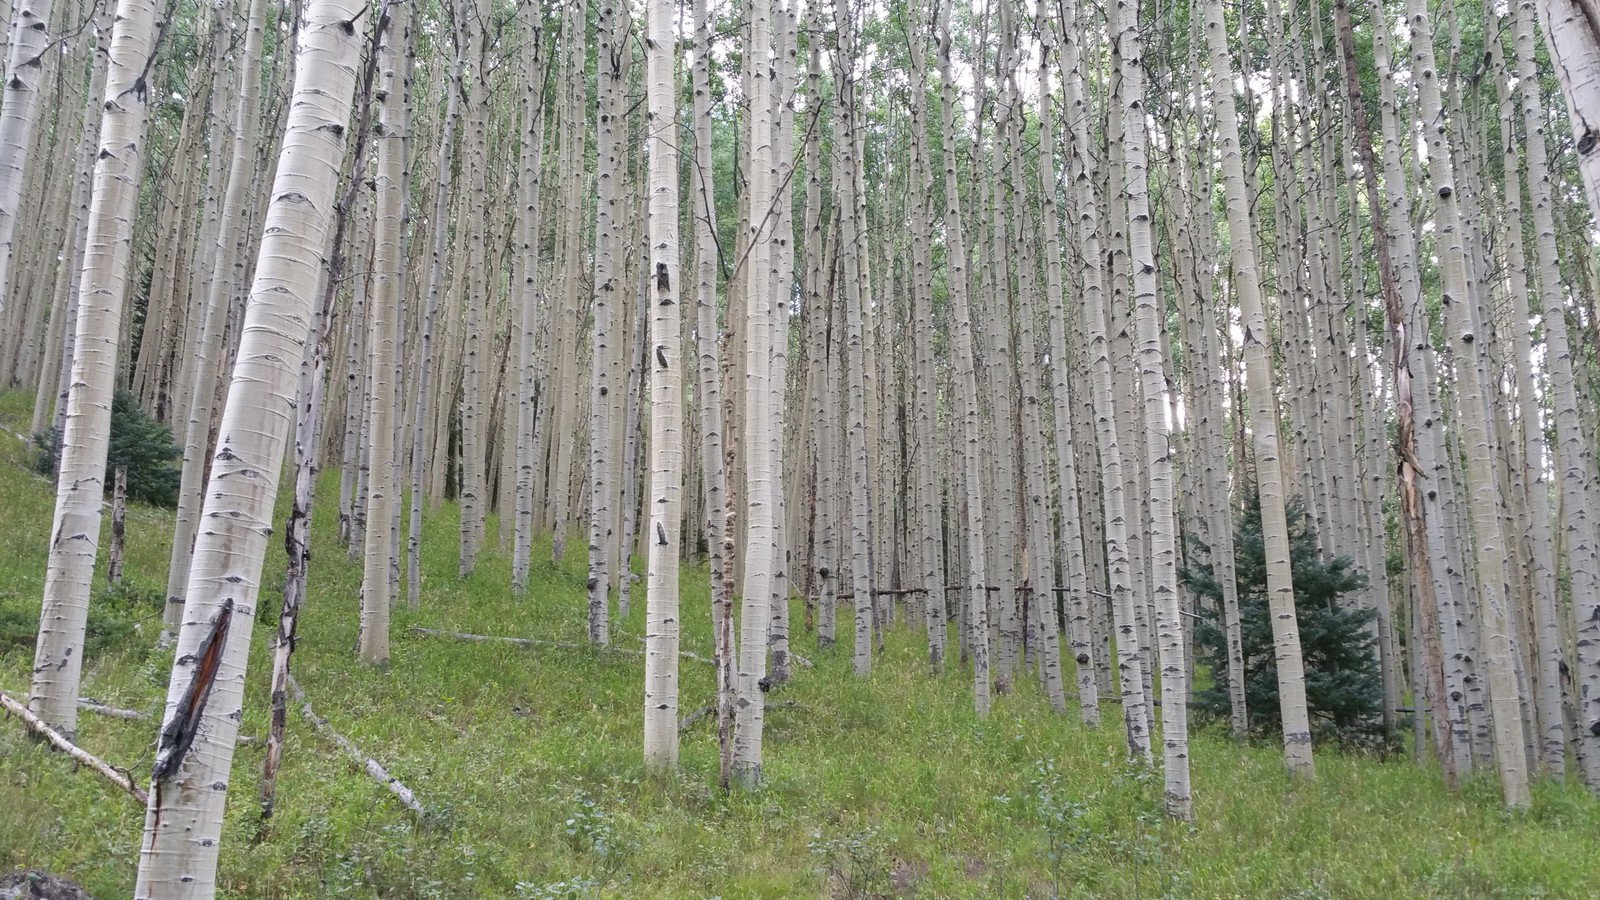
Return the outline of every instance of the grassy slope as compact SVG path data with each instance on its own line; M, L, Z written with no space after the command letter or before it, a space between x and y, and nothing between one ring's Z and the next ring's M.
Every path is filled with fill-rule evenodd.
M1506 815L1493 784L1477 781L1449 798L1433 774L1409 764L1321 754L1314 784L1288 785L1276 752L1237 746L1210 730L1193 737L1194 828L1167 823L1159 815L1160 778L1126 767L1115 724L1092 732L1053 714L1031 686L999 700L987 721L973 718L964 674L927 678L913 632L896 632L869 683L853 678L847 652L818 652L797 626L796 647L817 663L776 697L798 704L768 714L765 790L727 797L714 790L716 753L709 719L684 734L682 778L663 786L644 779L641 766L642 662L638 657L457 643L409 635L407 625L582 640L583 576L577 552L560 568L542 565L525 599L506 590L508 559L490 548L473 579L456 579L450 508L429 520L422 612L396 611L392 665L386 672L363 668L352 654L360 572L335 545L326 506L315 525L314 583L295 666L317 710L414 789L433 819L421 828L293 713L277 814L263 834L254 803L263 748L242 745L237 756L219 883L231 897L782 897L833 896L1048 897L1054 882L1066 896L1335 897L1591 896L1599 874L1600 805L1578 788L1538 785L1528 814ZM99 897L129 894L143 810L25 738L16 721L0 723L0 868L39 867L79 880ZM53 496L45 482L23 471L21 441L0 434L0 623L36 617ZM104 620L143 625L86 664L84 693L107 703L159 712L169 661L149 650L158 609L123 599ZM130 513L130 594L160 597L171 517L137 508ZM79 741L113 763L148 772L155 725L83 715ZM705 571L688 569L684 580L686 647L709 654ZM257 624L243 733L262 735L269 626ZM1062 852L1053 856L1038 797L1044 761L1055 766ZM0 687L25 690L32 646L0 643ZM711 699L710 668L689 660L681 680L685 712ZM643 624L643 587L633 614L614 631L618 646L636 646ZM24 398L0 395L0 425L18 431L28 412ZM281 586L281 560L271 560L263 607ZM560 893L576 879L594 879L599 889Z

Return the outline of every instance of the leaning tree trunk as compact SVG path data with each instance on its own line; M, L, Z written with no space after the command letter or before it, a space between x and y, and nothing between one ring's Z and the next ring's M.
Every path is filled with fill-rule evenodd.
M220 362L223 326L236 286L241 285L248 271L243 240L252 187L257 181L254 168L259 117L256 100L260 90L260 61L265 23L265 0L251 0L234 119L234 138L214 253L215 265L206 293L194 358L188 361L191 372L176 523L169 563L167 596L163 614L163 643L169 643L181 623L184 594L199 517Z
M1377 176L1379 170L1357 72L1354 42L1345 1L1339 0L1335 10L1345 63L1347 98L1353 112L1355 141L1360 152L1387 323L1392 336L1393 372L1395 399L1397 477L1413 600L1422 634L1420 658L1426 671L1417 681L1426 688L1434 731L1434 744L1446 785L1453 791L1458 779L1446 696L1436 596L1419 482L1419 470L1412 401L1412 384L1401 282L1391 257L1391 239L1409 256L1409 225L1404 214L1391 212L1391 225L1403 226L1392 231L1378 211L1385 207L1380 198ZM1381 68L1387 69L1387 52L1381 38L1374 52ZM1427 729L1420 714L1416 727L1420 733ZM1424 697L1414 698L1420 706Z
M1571 118L1570 126L1578 156L1578 166L1593 218L1600 219L1600 13L1593 0L1534 0L1559 83L1567 100Z
M156 50L158 9L153 0L119 0L115 27L109 46L109 69L81 283L72 376L60 446L60 467L30 698L30 710L68 737L74 734L88 605L98 550L113 389L133 239L131 229L137 205L149 95L143 79Z
M45 73L44 59L51 47L48 21L52 12L53 0L24 0L15 11L15 22L8 15L3 24L10 28L3 102L0 106L0 314L6 310L11 263L15 252L15 235L28 174L29 152L34 146L33 136L41 109L39 98Z
M213 461L203 518L214 525L199 534L153 774L135 891L136 898L210 897L214 894L225 791L237 735L247 659L262 566L271 537L270 523L294 408L294 381L307 341L321 258L325 252L356 76L363 6L348 0L312 0L300 34L293 99L263 229L255 277L242 326L238 360L223 413L220 444ZM121 0L129 12L119 23L139 15L134 0Z

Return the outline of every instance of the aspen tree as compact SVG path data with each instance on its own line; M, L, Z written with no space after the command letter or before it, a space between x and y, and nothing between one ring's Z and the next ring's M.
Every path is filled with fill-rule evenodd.
M1161 329L1165 314L1158 301L1159 284L1155 265L1146 155L1143 43L1137 7L1118 1L1124 102L1126 109L1124 133L1130 256L1137 316L1137 356L1144 397L1144 419L1150 511L1151 588L1154 600L1161 680L1166 812L1182 821L1191 818L1187 731L1187 672L1177 590L1176 545L1174 509L1174 451L1166 431L1168 410Z
M1553 209L1553 188L1535 57L1532 0L1521 0L1516 7L1515 47L1518 85L1521 94L1528 183L1535 240L1535 279L1545 336L1545 357L1550 376L1556 439L1556 471L1560 473L1560 525L1570 575L1575 629L1574 682L1576 686L1576 750L1582 778L1591 789L1600 789L1600 572L1596 572L1594 506L1594 455L1580 419L1561 288L1562 280Z
M917 459L917 498L920 545L917 549L924 597L924 624L928 636L930 669L934 675L942 673L946 657L945 588L943 549L944 515L937 458L937 384L934 365L934 323L931 261L933 238L930 217L934 189L927 139L926 107L927 95L926 36L921 28L913 25L910 35L911 89L910 93L911 187L912 316L916 363L915 440ZM811 146L808 141L808 168L813 164L810 159Z
M654 345L651 383L651 465L644 730L644 754L646 767L661 774L678 767L678 560L682 474L684 459L682 384L681 315L678 305L679 264L678 241L678 121L676 106L674 0L650 0L647 11L646 57L648 148L650 168L650 293L654 308L651 335Z
M0 106L0 313L6 312L12 259L15 254L16 228L29 170L29 154L35 143L34 135L41 110L39 98L44 85L45 59L52 45L49 24L54 0L20 0L15 10L15 20L7 16L6 78Z
M947 287L955 336L955 357L963 449L961 456L965 503L964 524L967 559L965 591L969 610L965 629L973 665L975 711L981 718L989 713L991 682L988 642L988 612L981 441L973 331L968 301L967 267L954 136L957 99L954 81L948 7L939 0L933 0L938 31L941 92L941 115L944 177L946 262L949 274Z
M597 191L593 284L592 368L589 422L588 628L591 642L607 644L610 573L607 568L607 547L613 535L615 492L609 476L613 461L611 399L616 333L616 299L623 274L619 254L623 251L621 213L626 204L621 191L625 90L623 60L630 51L626 43L630 17L625 4L602 0L598 9ZM655 434L652 430L652 471L663 462L655 455ZM656 299L674 303L673 293ZM651 239L653 258L659 241ZM648 540L652 548L658 545L655 535ZM663 227L652 219L652 228ZM659 109L661 100L650 104ZM651 495L660 501L654 487Z
M155 51L159 12L150 0L119 0L116 24L108 50L109 68L85 249L70 391L65 406L65 426L61 434L57 494L30 693L30 710L69 738L75 731L83 642L99 542L112 395L133 240L131 230L143 161L143 141L149 97L143 76Z
M405 281L403 197L409 186L402 181L406 169L405 46L409 30L410 4L401 3L392 21L378 23L382 31L378 48L379 81L376 96L378 102L375 246L376 254L368 365L372 373L373 396L369 414L369 481L360 618L360 654L365 663L386 665L389 654L389 611L390 525L397 486L394 477L394 419L398 386L394 380L395 324L404 302Z
M578 358L581 283L580 266L584 231L583 174L587 143L587 126L583 86L587 47L585 7L570 3L564 13L561 49L563 56L560 91L562 95L560 151L563 162L560 173L565 214L560 227L558 275L561 286L554 315L557 334L552 357L557 367L552 380L552 419L543 433L550 443L550 471L546 485L548 520L552 530L552 560L559 563L564 555L571 509L572 485L578 414L575 371Z
M1588 0L1534 0L1531 5L1537 10L1540 27L1544 34L1558 82L1567 101L1578 160L1578 167L1592 216L1600 220L1600 15Z
M692 69L694 152L693 174L695 238L695 288L697 347L699 362L699 407L703 485L706 501L706 530L710 553L711 609L716 668L716 704L721 786L728 790L731 774L736 659L734 653L733 582L730 569L731 542L727 527L726 475L723 462L721 372L718 356L716 274L717 259L710 95L711 35L707 0L694 0L694 49Z
M237 286L243 283L249 270L243 240L249 194L255 179L252 171L259 123L260 61L265 23L264 0L251 0L240 67L240 81L234 111L232 145L215 246L210 250L214 263L208 285L190 372L184 449L176 523L168 574L167 602L163 613L163 643L169 642L179 626L198 516L211 434L214 400L220 368L223 322Z
M1420 639L1413 638L1413 650L1425 673L1416 679L1430 696L1435 747L1447 785L1453 789L1456 782L1455 753L1444 679L1434 575L1419 486L1419 465L1413 415L1412 378L1408 358L1409 346L1402 297L1403 285L1391 253L1411 257L1409 216L1391 204L1384 204L1378 192L1378 165L1357 74L1354 41L1347 4L1340 0L1334 9L1345 68L1347 103L1352 112L1355 143L1359 147L1388 328L1391 333L1395 403L1397 470L1409 576ZM1386 38L1380 34L1375 37L1374 52L1382 81L1388 69ZM1386 158L1393 125L1392 102L1384 103ZM1393 167L1386 169L1386 178L1393 178L1398 167L1398 146ZM1387 224L1377 211L1387 209ZM1419 736L1427 726L1417 725ZM1389 184L1392 192L1400 185Z
M1262 309L1252 221L1239 144L1239 119L1233 99L1234 76L1229 56L1220 0L1206 0L1206 35L1211 57L1212 95L1219 135L1232 261L1232 280L1239 301L1250 402L1248 421L1253 432L1257 483L1261 502L1269 607L1271 612L1286 762L1290 775L1308 778L1313 775L1310 726L1306 704L1303 667L1289 564L1289 546L1278 445L1278 432L1265 318Z
M436 437L427 426L432 416L435 332L445 267L445 255L450 230L446 225L451 193L455 132L459 121L467 48L462 26L466 12L451 6L452 34L455 51L449 82L445 88L446 106L436 160L437 181L431 218L433 231L425 305L420 324L418 371L412 405L411 442L409 462L410 486L407 550L407 604L413 611L419 607L421 586L420 555L426 460L425 444Z
M1011 223L1006 240L1017 249L1017 279L1020 395L1024 465L1022 476L1026 545L1023 573L1026 586L1028 647L1036 656L1043 686L1055 712L1065 712L1065 695L1061 669L1059 631L1054 590L1054 550L1040 383L1043 377L1034 326L1039 303L1031 236L1037 232L1023 190L1027 183L1022 163L1023 110L1014 67L1006 68L1007 89L1013 113L1006 129L1008 168L1011 185Z
M1462 425L1472 497L1471 517L1481 595L1480 605L1496 757L1506 806L1524 807L1529 801L1523 746L1523 730L1513 660L1513 639L1509 614L1509 596L1498 513L1497 481L1484 411L1478 359L1481 348L1474 322L1473 301L1462 244L1451 147L1445 130L1426 0L1407 0L1412 45L1412 77L1418 88L1418 120L1428 141L1428 170L1436 197L1434 215L1441 259L1442 303L1446 312L1456 355L1457 411Z
M1076 236L1082 266L1076 278L1086 330L1093 389L1093 415L1100 461L1105 556L1115 634L1116 671L1129 756L1150 761L1148 712L1130 574L1124 477L1122 471L1122 449L1118 441L1113 398L1113 379L1106 326L1109 309L1105 302L1095 164L1088 136L1089 108L1080 70L1066 65L1068 114L1072 136L1068 176L1073 186L1077 210ZM1081 53L1081 39L1090 29L1072 7L1064 18L1062 38L1067 60Z
M774 8L773 40L775 61L771 97L773 105L773 140L774 228L770 268L768 272L773 331L770 375L767 384L771 421L768 436L771 468L779 486L774 495L773 575L768 640L771 659L770 683L781 684L790 678L789 627L789 598L791 593L789 573L790 543L786 458L786 427L789 390L788 355L790 308L793 289L793 223L790 185L793 173L793 102L797 32L797 14L792 1Z
M493 328L485 322L485 307L490 303L486 260L488 236L484 214L466 215L466 247L464 271L459 274L463 285L464 320L462 353L460 419L459 557L457 574L464 578L473 573L488 501L486 473L489 402L484 384L489 365L486 358ZM488 27L478 0L471 0L465 9L471 72L464 146L466 158L463 168L467 178L466 203L485 197L487 184L489 111L488 64L489 42Z
M135 897L211 897L214 893L225 790L232 758L260 573L269 540L268 528L290 427L296 365L304 353L321 258L328 236L334 196L356 77L360 32L355 26L365 8L338 0L316 0L309 8L300 33L294 95L261 242L251 298L243 323L238 365L229 389L203 517L214 524L199 534L150 792ZM132 13L135 0L122 0L120 7Z
M1530 552L1523 557L1530 569L1524 575L1532 620L1524 631L1524 653L1533 653L1533 664L1524 666L1537 685L1531 706L1538 763L1544 774L1562 778L1565 767L1565 731L1560 670L1565 664L1556 612L1558 602L1549 490L1545 475L1546 446L1541 418L1542 406L1535 394L1527 260L1523 246L1520 165L1509 74L1498 39L1489 43L1488 54L1495 70L1505 184L1503 207L1508 226L1506 237L1507 280L1512 302L1512 343L1510 365L1513 372L1521 429L1520 461L1512 453L1513 464L1524 483L1526 538Z
M870 441L865 349L866 325L863 311L861 259L866 237L859 232L857 191L860 147L856 139L856 79L851 70L854 64L854 29L845 0L836 1L836 27L841 31L841 49L835 60L835 81L838 94L835 116L835 176L837 204L841 210L840 255L842 286L845 303L849 430L845 452L849 455L850 565L854 611L854 672L859 677L871 675L875 600L871 548L870 507L872 482L867 464Z
M542 299L540 257L544 129L544 37L541 5L530 0L521 6L523 42L522 137L519 186L523 210L518 222L521 253L522 281L516 294L519 326L516 441L515 524L513 542L512 584L515 591L524 591L530 566L534 519L534 483L537 465L533 436L538 410L536 352L538 309Z
M108 54L101 51L110 39L112 26L111 4L101 4L93 28L96 47L91 65L90 80L84 93L80 135L73 172L72 214L61 252L62 262L59 268L51 310L51 352L39 373L37 398L30 433L44 431L46 419L61 418L64 413L70 381L77 306L72 300L78 296L83 272L82 261L88 228L90 196L99 128L99 112L103 97L108 68Z
M748 170L750 175L748 221L740 223L748 236L749 255L743 258L744 304L748 335L744 356L743 406L747 429L743 447L747 485L744 505L747 513L738 685L737 725L731 779L748 790L761 784L761 750L767 646L773 572L775 498L781 488L772 469L768 429L771 425L767 385L773 327L769 280L763 276L771 265L771 230L768 212L774 205L772 119L771 0L750 0L750 42L745 52L746 75L750 81L751 134Z

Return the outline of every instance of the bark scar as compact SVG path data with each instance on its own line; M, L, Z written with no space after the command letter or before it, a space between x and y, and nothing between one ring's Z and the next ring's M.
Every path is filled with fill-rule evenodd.
M157 782L167 781L177 772L195 738L209 695L217 677L230 628L234 605L230 597L222 605L194 656L195 670L188 687L172 717L162 731L153 770L153 780Z

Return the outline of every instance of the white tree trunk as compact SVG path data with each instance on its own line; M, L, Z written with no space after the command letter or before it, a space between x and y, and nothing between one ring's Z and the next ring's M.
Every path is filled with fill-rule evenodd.
M294 411L294 381L307 341L320 260L325 252L359 59L361 5L345 0L313 0L300 33L294 94L264 227L237 366L229 389L203 517L214 524L198 537L147 811L135 895L139 898L213 897L226 790L231 765L261 570L271 538L272 511ZM131 14L136 0L121 0Z
M88 604L95 569L102 514L112 398L133 236L131 232L142 168L148 94L143 79L153 53L158 13L153 0L119 0L116 25L109 47L109 70L91 206L77 321L72 380L60 442L60 467L30 698L30 710L69 738L74 734Z
M647 118L649 166L650 292L654 307L651 335L654 341L650 432L651 466L645 677L644 754L646 767L661 774L676 769L678 760L678 650L679 636L678 559L684 455L682 386L683 361L679 299L679 263L678 128L676 80L675 3L671 0L650 0L647 13Z

